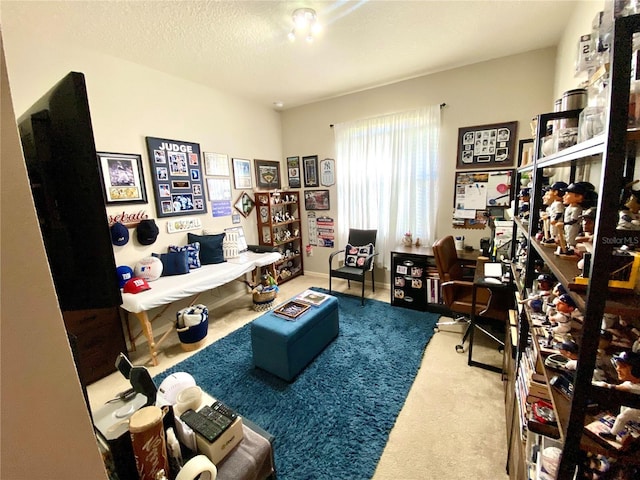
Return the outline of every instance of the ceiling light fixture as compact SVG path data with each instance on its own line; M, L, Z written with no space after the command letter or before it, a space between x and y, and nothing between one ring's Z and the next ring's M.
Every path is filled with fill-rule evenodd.
M293 11L292 18L294 26L288 35L289 40L294 41L297 34L304 35L307 42L312 42L321 29L321 27L317 20L317 15L314 9L308 8L300 8Z

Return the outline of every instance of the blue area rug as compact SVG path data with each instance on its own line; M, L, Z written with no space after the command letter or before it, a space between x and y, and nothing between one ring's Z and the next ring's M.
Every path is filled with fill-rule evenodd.
M362 308L360 298L333 292L339 300L340 332L338 337L290 384L254 367L252 363L250 324L246 325L172 368L155 377L157 386L169 374L180 371L190 372L199 386L275 436L275 462L279 480L328 479L367 479L372 477L389 435L421 363L425 347L433 334L438 315L391 306L387 303L368 299ZM314 289L327 293L324 289Z

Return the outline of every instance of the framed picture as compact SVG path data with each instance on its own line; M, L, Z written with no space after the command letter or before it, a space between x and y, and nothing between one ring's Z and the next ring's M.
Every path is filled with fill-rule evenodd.
M511 122L459 128L457 164L457 169L498 168L513 167L516 154L517 121Z
M305 187L319 187L318 172L318 155L312 156L305 156L302 160L304 172L304 183Z
M236 202L234 206L245 218L249 216L255 205L253 199L246 192L242 192L242 193Z
M258 189L264 189L269 190L281 188L280 167L280 162L276 161L261 160L255 159L256 185Z
M235 189L251 189L252 187L251 175L250 160L243 159L237 158L233 158L232 161L233 165L234 179Z
M192 215L206 213L206 203L204 199L204 188L203 177L201 173L200 150L199 144L190 142L151 137L146 137L149 160L151 165L158 218L181 215Z
M305 208L307 210L330 210L329 190L304 190Z
M228 157L226 154L222 154L209 152L203 152L205 175L210 176L229 176L229 168Z
M287 157L287 175L289 179L289 188L300 188L302 185L300 181L300 175L301 177L300 168L300 157Z
M518 154L518 159L517 166L521 167L529 165L533 159L533 151L534 143L533 139L523 139L519 141Z
M231 194L231 181L227 178L207 178L207 184L209 196L209 200L225 200L229 201L232 199Z
M322 186L331 186L335 184L335 160L327 158L320 161L320 182Z
M293 156L291 157L287 157L286 161L287 163L287 168L288 180L289 188L300 188L301 186L300 158L297 156Z
M297 318L304 313L310 308L310 305L299 301L291 300L274 310L274 314L284 317L288 319L293 320Z
M147 203L147 198L143 172L141 155L116 153L98 152L97 154L99 167L102 179L102 186L105 198L106 204L129 203Z

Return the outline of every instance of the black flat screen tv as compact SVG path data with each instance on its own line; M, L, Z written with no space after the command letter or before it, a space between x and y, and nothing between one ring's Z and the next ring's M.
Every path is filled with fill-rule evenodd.
M71 72L46 93L17 120L33 197L61 311L71 311L113 307L122 303L100 177L84 74Z

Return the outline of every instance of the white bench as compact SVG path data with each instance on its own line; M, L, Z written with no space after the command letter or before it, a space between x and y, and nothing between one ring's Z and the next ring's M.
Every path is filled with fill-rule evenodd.
M196 302L199 295L204 292L226 284L260 267L268 266L281 259L281 254L276 252L263 253L245 252L238 257L229 259L224 263L205 265L186 274L173 276L165 276L149 283L151 289L137 294L122 293L123 302L121 308L136 315L142 327L142 331L148 342L153 366L157 365L157 348L172 331L170 328L156 343L153 332L152 322L162 315L173 302L193 296L192 304ZM163 306L165 307L150 320L147 312L151 309ZM135 350L135 341L137 337L129 335L132 349Z

